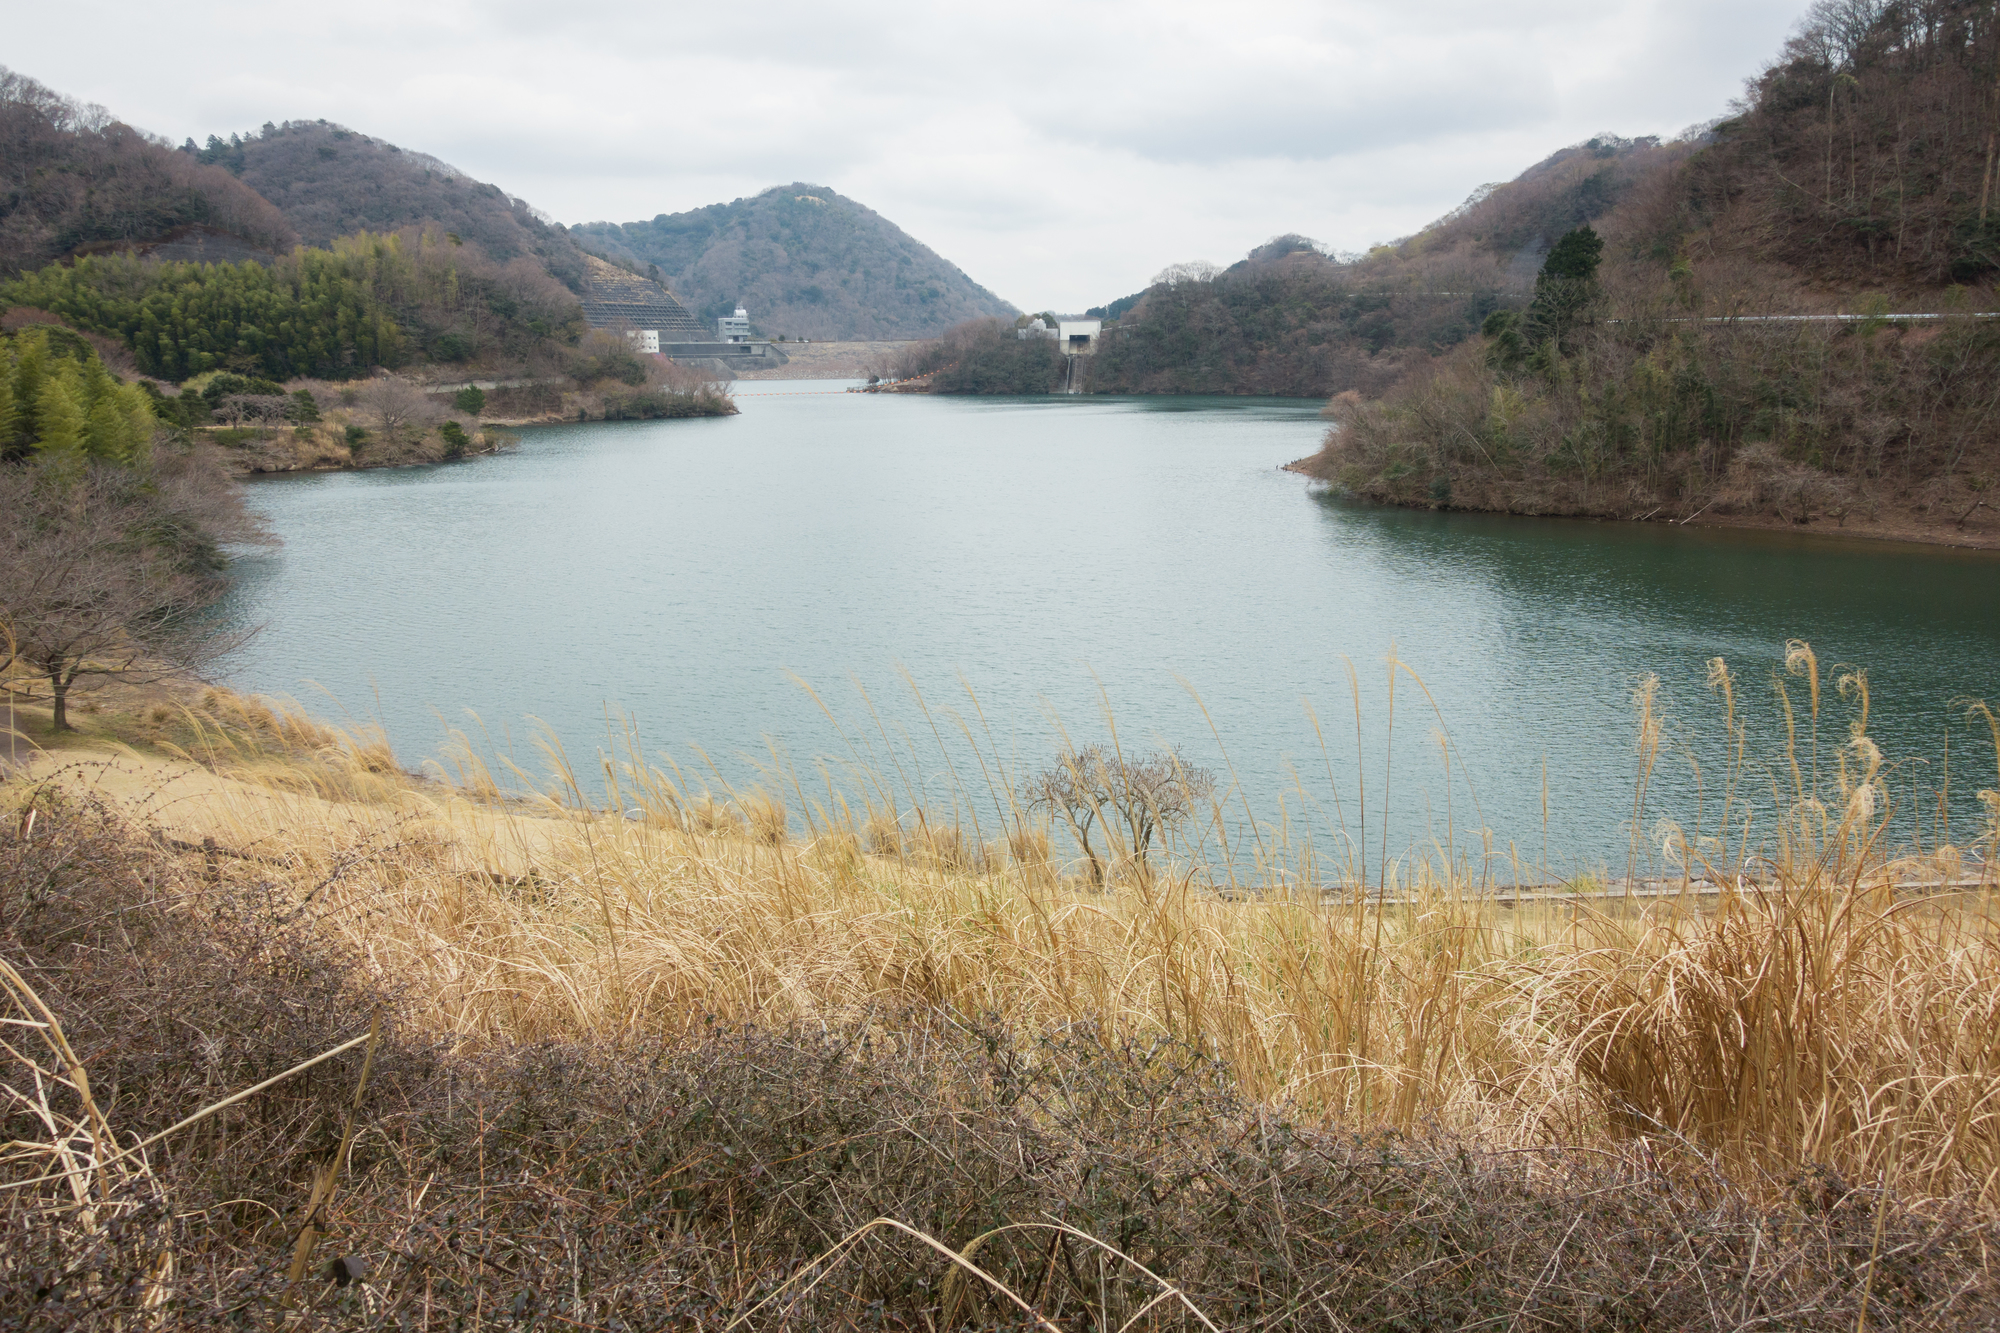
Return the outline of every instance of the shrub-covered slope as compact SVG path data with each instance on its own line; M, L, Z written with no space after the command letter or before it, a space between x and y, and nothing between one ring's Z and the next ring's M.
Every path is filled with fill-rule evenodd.
M1707 253L1785 266L1806 282L1842 291L1864 286L1915 293L1958 283L1988 282L2000 268L2000 210L1996 210L1995 131L2000 125L1995 8L1952 0L1818 0L1777 59L1754 84L1745 113L1715 126L1715 142L1627 222L1635 251L1661 261L1684 249L1698 262Z
M894 372L902 379L925 379L931 392L954 394L1047 394L1062 388L1066 371L1065 359L1055 342L1043 338L1021 339L1010 322L995 317L967 321L934 338L907 349L898 359Z
M765 335L819 339L860 340L931 337L969 318L1015 314L1013 308L880 214L823 186L795 182L748 198L633 223L593 222L575 229L584 244L639 267L654 266L670 288L700 319L711 320L742 304Z

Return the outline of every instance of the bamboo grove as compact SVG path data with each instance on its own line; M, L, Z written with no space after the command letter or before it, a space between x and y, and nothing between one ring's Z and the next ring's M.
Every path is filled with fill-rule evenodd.
M550 339L568 343L580 329L580 306L545 275L516 274L441 232L413 229L402 233L362 233L337 239L329 249L298 248L266 265L151 261L125 255L83 257L0 285L0 305L40 307L81 328L119 338L129 346L142 373L175 382L217 369L282 381L297 378L350 379L378 366L398 366L420 357L459 362L492 345L519 353Z

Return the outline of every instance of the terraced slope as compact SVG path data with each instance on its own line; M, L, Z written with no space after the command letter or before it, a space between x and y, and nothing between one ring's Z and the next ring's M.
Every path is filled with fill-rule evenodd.
M715 336L714 326L701 323L660 283L628 272L595 256L586 256L586 281L582 299L586 319L593 328L611 327L621 322L634 328L659 330L663 341L711 341Z

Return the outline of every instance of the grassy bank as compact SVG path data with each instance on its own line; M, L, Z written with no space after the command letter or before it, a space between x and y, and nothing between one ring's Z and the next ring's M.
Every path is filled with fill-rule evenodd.
M625 753L605 761L615 815L555 749L538 798L507 798L467 749L444 780L409 780L380 743L221 693L101 718L97 747L49 755L11 788L0 854L0 948L17 1008L10 1138L9 1313L36 1327L145 1315L358 1327L590 1327L1523 1328L1990 1327L1999 1295L1988 1260L2000 1183L2000 936L1987 906L1994 826L1964 845L1897 845L1884 771L1863 726L1811 755L1824 680L1795 652L1799 748L1716 781L1775 786L1776 814L1730 847L1683 835L1684 893L1504 906L1450 865L1413 854L1365 882L1313 861L1277 829L1249 882L1186 846L1148 863L1115 854L1108 888L1071 872L1026 803L1001 799L998 827L901 802L789 791L713 792ZM114 1150L347 1041L347 1051L122 1159ZM1641 713L1641 774L1660 733ZM1961 880L1955 895L1898 887Z

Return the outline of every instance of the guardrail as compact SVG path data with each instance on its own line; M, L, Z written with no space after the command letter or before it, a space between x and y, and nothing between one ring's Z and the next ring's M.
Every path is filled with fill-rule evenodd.
M1498 886L1458 896L1464 900L1485 902L1505 907L1539 904L1593 904L1698 897L1718 897L1727 892L1757 897L1783 892L1781 885L1740 877L1732 884L1704 878L1681 881L1643 881L1628 885L1576 891L1552 885ZM1887 888L1899 894L1926 895L2000 888L1994 867L1983 873L1936 880L1911 879L1871 884L1867 888ZM1363 900L1373 906L1408 906L1437 901L1437 897L1407 895L1391 897L1369 891ZM1352 902L1352 891L1324 890L1321 901L1331 903Z
M1918 321L1939 321L1951 319L1970 319L1981 320L2000 319L2000 312L1965 312L1959 313L1819 314L1797 315L1738 315L1695 317L1691 316L1666 317L1656 321L1664 323L1700 322L1707 323L1864 322L1884 323ZM1606 323L1644 322L1636 319L1607 319Z

